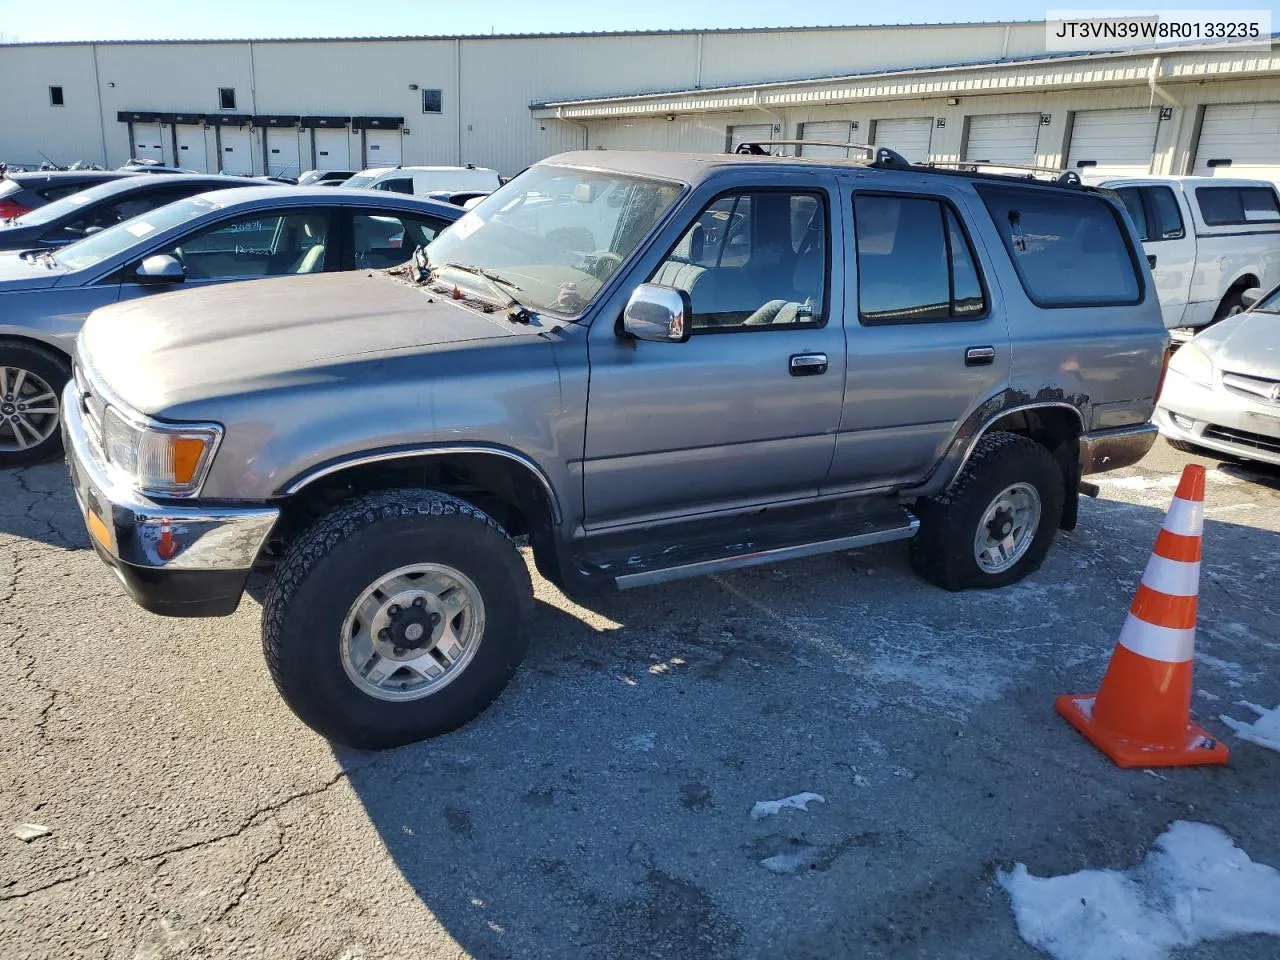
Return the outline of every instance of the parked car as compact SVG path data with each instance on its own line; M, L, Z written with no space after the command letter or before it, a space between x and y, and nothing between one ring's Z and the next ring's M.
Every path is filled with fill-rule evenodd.
M135 175L126 171L56 171L52 172L20 172L10 173L0 179L0 221L18 218L51 202L100 184Z
M47 250L67 245L94 233L180 199L205 192L260 183L252 179L199 175L158 175L149 177L131 176L101 184L52 202L0 226L0 251Z
M303 172L298 179L298 185L331 185L335 186L340 185L352 177L356 175L356 171L335 170L309 170Z
M496 170L468 165L460 167L422 167L368 168L345 181L345 186L428 196L438 192L492 192L501 185Z
M192 174L198 172L194 170L177 166L167 165L161 161L144 158L135 158L128 161L118 169L122 170L143 173Z
M317 188L284 189L260 184L254 187L206 193L164 206L53 252L0 255L0 467L22 465L46 459L61 450L58 403L53 400L70 377L70 354L83 320L95 307L157 293L281 275L387 267L400 263L463 213L453 206L409 197ZM252 292L218 291L225 303L251 304Z
M1247 309L1204 330L1174 353L1159 398L1155 419L1164 438L1177 449L1194 453L1209 451L1280 466L1280 286L1263 295L1257 288L1247 291L1242 299Z
M1075 526L1080 476L1136 463L1157 435L1150 420L1168 338L1132 226L1119 204L1090 189L916 169L887 153L878 163L587 151L539 162L481 203L402 268L142 299L96 311L85 326L64 401L72 480L97 552L145 609L174 616L226 615L236 609L250 569L271 570L263 610L263 646L276 686L304 722L340 743L386 747L455 728L481 712L508 683L526 648L520 628L533 607L528 569L512 537L527 536L539 571L573 597L907 538L916 570L945 589L1002 587L1038 568L1058 530Z
M1267 289L1280 282L1280 198L1271 181L1202 177L1144 177L1103 180L1101 185L1119 194L1139 231L1159 295L1167 328L1201 328L1242 311L1244 290L1256 287Z

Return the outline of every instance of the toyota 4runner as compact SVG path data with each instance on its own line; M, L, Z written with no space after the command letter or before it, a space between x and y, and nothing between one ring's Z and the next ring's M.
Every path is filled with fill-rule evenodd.
M593 151L558 156L528 168L396 270L276 279L134 300L95 311L84 328L63 407L68 463L94 548L143 608L170 616L221 616L235 611L251 571L267 573L261 626L267 664L279 691L302 720L332 740L365 747L396 745L456 728L484 710L518 669L533 591L516 539L526 537L539 573L569 594L652 586L671 579L904 539L920 575L949 590L1010 585L1041 565L1056 531L1075 526L1082 476L1135 463L1153 443L1152 415L1168 339L1139 240L1116 202L1087 187L913 167L888 150L867 162Z

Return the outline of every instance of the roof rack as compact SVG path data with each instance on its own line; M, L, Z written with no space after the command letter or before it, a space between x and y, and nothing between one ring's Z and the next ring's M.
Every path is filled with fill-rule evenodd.
M926 173L969 173L981 176L1033 181L1041 184L1047 182L1034 176L1038 173L1053 174L1053 183L1061 186L1082 187L1084 183L1076 171L1057 168L985 161L930 161L915 165L893 149L866 144L844 143L829 140L764 140L743 142L730 152L741 155L785 156L769 152L766 147L807 146L820 146L862 151L867 155L862 162L879 169L898 169ZM983 173L982 168L1024 171L1020 174Z

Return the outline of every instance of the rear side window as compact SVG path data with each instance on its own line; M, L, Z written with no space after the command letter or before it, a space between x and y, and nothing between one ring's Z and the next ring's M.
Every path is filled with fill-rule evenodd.
M1117 194L1123 203L1127 212L1137 228L1140 239L1146 241L1151 239L1141 191L1137 186L1115 190Z
M1118 214L1105 200L1091 195L1058 190L976 185L1029 299L1041 307L1065 307L1133 304L1141 301L1143 290L1136 260Z
M1179 204L1171 188L1158 186L1145 189L1149 201L1155 229L1154 234L1150 239L1161 240L1182 239L1186 234Z
M51 202L81 191L86 188L86 184L74 184L72 185L55 185L36 191L39 196L47 202Z
M1280 206L1274 189L1263 187L1198 187L1195 192L1202 216L1206 224L1211 226L1234 225L1262 222L1280 222Z
M984 290L970 242L950 205L939 199L858 193L854 200L855 230L857 249L859 310L861 322L870 325L973 319L987 311Z
M413 181L409 178L394 178L381 181L373 186L379 190L404 194L413 195Z

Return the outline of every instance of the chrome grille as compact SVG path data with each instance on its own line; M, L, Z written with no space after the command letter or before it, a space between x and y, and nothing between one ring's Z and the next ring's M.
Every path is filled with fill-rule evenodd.
M83 415L86 432L95 449L100 453L102 448L103 421L106 403L95 394L81 368L77 364L73 370L80 410Z
M1223 384L1229 391L1257 400L1272 403L1280 404L1280 381L1276 380L1236 373L1224 372L1223 377Z

